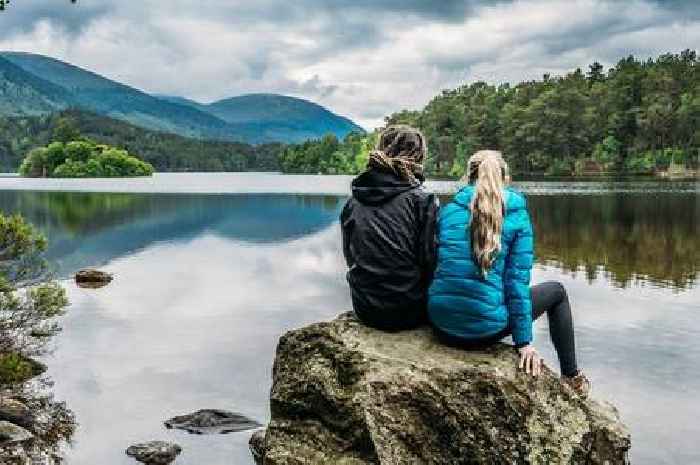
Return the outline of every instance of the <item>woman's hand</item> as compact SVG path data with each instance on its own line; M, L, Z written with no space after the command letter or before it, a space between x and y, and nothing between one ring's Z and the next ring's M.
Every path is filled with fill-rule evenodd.
M520 356L519 368L528 374L532 374L535 378L540 374L543 361L536 350L532 345L527 345L518 349Z

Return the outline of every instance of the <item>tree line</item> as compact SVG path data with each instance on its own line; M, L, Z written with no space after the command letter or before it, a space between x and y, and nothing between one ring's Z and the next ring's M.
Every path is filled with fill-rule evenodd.
M622 59L606 72L600 63L592 63L585 74L580 68L560 77L544 75L542 79L512 84L495 85L479 82L444 91L420 111L401 111L386 118L386 124L407 124L420 128L429 140L429 155L426 170L429 174L458 176L463 174L467 158L481 148L501 149L515 173L539 173L560 175L614 173L646 174L669 169L697 169L700 146L700 63L696 51L686 50L679 54L664 54L655 59L639 60L632 56ZM331 137L286 148L280 156L280 166L287 172L354 173L364 168L362 162L376 134L362 135L353 134L340 142Z
M31 150L57 141L67 142L80 136L104 144L121 148L151 164L156 171L167 172L198 171L278 171L278 157L282 144L266 144L255 146L244 143L202 140L184 137L173 134L145 129L115 119L76 109L71 109L51 115L44 116L0 118L0 168L4 171L16 171L23 160Z
M607 71L598 63L592 64L585 73L580 68L560 77L546 75L541 79L519 83L495 85L479 82L444 91L419 111L402 111L386 117L386 124L407 124L421 128L429 142L429 155L426 162L426 173L436 176L460 176L470 155L481 148L502 150L514 173L568 175L612 173L646 174L666 170L685 172L698 169L700 146L700 61L695 51L687 50L677 54L664 54L655 59L640 60L631 56L623 59ZM62 124L67 121L84 136L99 143L120 147L149 163L158 171L282 171L292 173L350 174L364 170L378 133L351 133L341 141L332 135L299 144L266 144L254 146L244 143L200 140L145 129L107 117L75 109L47 116L0 118L0 169L14 171L31 149L53 142Z

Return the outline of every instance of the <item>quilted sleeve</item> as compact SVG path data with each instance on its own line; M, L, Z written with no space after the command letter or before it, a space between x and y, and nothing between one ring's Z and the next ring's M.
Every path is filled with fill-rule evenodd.
M534 239L531 221L526 207L518 209L515 213L518 227L507 257L504 280L506 304L509 316L509 325L512 331L513 340L516 346L524 346L532 341L532 306L530 290L530 282L534 253Z

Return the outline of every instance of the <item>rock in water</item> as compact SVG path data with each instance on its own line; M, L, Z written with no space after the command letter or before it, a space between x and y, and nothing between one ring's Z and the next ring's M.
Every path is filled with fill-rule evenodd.
M346 465L389 464L628 464L630 436L614 408L596 401L581 399L546 368L544 374L535 379L517 370L517 355L511 346L497 345L484 351L470 352L445 347L436 340L428 328L391 334L364 327L350 315L343 315L334 321L315 324L286 334L280 339L274 364L271 397L271 421L263 438L258 434L251 439L251 448L265 465L342 464Z
M165 422L165 426L170 429L172 428L181 429L194 434L223 434L248 430L258 428L261 426L258 422L239 414L223 410L213 409L204 409L187 415L177 416Z
M105 286L111 282L113 278L111 274L101 271L93 269L84 269L75 274L75 281L80 287L97 288Z
M162 441L151 441L151 442L132 445L126 450L126 454L139 462L149 465L167 465L173 462L182 450L179 445Z

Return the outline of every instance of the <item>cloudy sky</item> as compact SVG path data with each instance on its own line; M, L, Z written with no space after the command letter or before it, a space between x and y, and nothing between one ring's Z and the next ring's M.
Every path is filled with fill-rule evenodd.
M254 0L79 0L76 6L65 0L13 0L13 5L0 15L0 49L28 51L54 56L149 92L179 95L206 102L243 93L272 92L309 98L370 128L379 125L385 115L403 108L420 108L442 89L475 80L501 82L540 77L545 72L556 74L599 60L608 66L629 53L646 57L700 45L700 0Z

